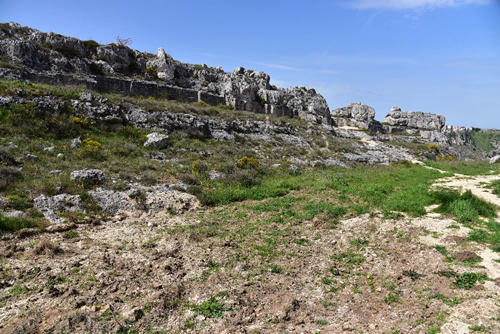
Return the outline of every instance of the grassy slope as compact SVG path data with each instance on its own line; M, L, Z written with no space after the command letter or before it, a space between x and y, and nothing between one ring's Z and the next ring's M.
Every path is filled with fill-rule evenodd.
M379 230L377 217L401 219L400 211L417 218L425 213L425 206L434 203L447 203L441 211L459 217L466 226L475 226L468 240L490 244L498 252L498 222L479 220L479 212L484 205L469 197L429 192L428 186L433 180L447 175L406 162L396 163L386 166L359 166L351 169L318 167L295 170L281 157L295 148L256 141L241 141L233 144L204 139L192 133L179 132L170 134L170 146L162 151L143 147L145 131L127 127L115 132L93 126L86 121L63 115L56 121L34 115L28 105L0 110L1 144L15 143L20 147L3 151L5 155L18 158L30 153L38 155L39 161L25 161L22 175L15 175L0 191L8 200L7 207L28 211L34 222L42 220L31 208L31 199L41 193L52 195L62 191L84 195L88 210L98 215L98 211L85 196L85 186L68 180L72 170L93 166L116 176L116 182L105 186L121 190L133 181L149 184L177 179L191 184L189 191L199 196L204 203L215 206L187 217L185 224L172 224L162 221L155 231L140 230L130 242L122 234L113 239L94 240L89 238L102 232L99 228L89 232L86 227L51 237L59 241L49 241L40 236L21 241L22 247L14 247L0 259L0 274L6 279L17 282L0 296L0 307L35 294L43 294L53 286L60 290L74 288L77 296L99 291L95 307L99 323L110 332L154 332L151 328L174 328L179 332L198 331L215 324L216 319L257 307L235 303L261 291L272 293L273 285L311 294L320 292L312 317L312 325L319 329L328 326L336 309L358 303L362 309L369 303L382 311L389 307L389 314L404 315L403 309L415 304L420 311L431 305L428 312L411 319L413 327L436 333L452 307L461 302L461 293L450 289L449 282L468 289L485 278L454 271L462 265L446 254L447 267L437 274L430 271L419 281L424 265L406 268L400 279L386 272L394 264L421 258L422 251L433 255L434 250L415 245L416 234L405 221L389 220L390 230ZM144 284L137 269L147 267L144 263L131 261L139 255L162 268L149 273L148 279L165 278L175 254L159 246L179 239L190 246L185 253L179 251L188 271L179 292L159 304L157 295L147 291L137 295L125 292L115 307L129 303L139 307L142 313L131 321L123 321L119 312L103 309L108 294L99 281L109 280L115 283L114 275L121 277L131 286ZM49 266L60 242L68 258L82 246L86 255L92 249L92 260L113 254L115 264L103 272L97 272L97 263L71 268L66 266L53 275L38 274L43 260ZM137 100L111 96L116 103L131 102L147 107L210 114L220 117L235 117L224 109L178 104L168 101ZM22 88L29 95L53 93L63 100L78 97L78 90L22 83L1 82L0 92L7 95L9 90ZM480 174L493 169L500 173L499 167L479 163L439 162L431 165L456 173ZM353 218L365 213L371 214L356 231L342 227L341 219ZM260 325L269 330L291 319L268 316ZM18 260L25 257L23 251L28 252L26 275L17 273ZM70 140L76 136L89 140L77 149L69 148ZM144 154L166 154L167 162L145 159ZM210 180L210 170L226 174L222 180ZM385 269L380 272L366 265L373 260ZM319 138L311 138L312 150L320 151ZM63 303L71 309L77 303L70 298ZM28 122L18 121L18 113L26 113ZM166 323L177 317L184 320L174 325ZM46 126L58 131L33 131ZM444 284L446 290L440 290L432 284ZM266 296L259 296L258 303L268 301ZM54 146L55 152L43 151L48 146ZM161 281L167 294L171 286ZM53 169L60 169L63 173L51 175ZM270 168L272 163L281 163L280 168ZM24 227L24 222L15 222L16 228ZM10 219L0 218L0 222L13 223ZM446 248L435 248L445 256ZM193 301L199 294L207 298ZM337 246L329 240L342 240ZM316 152L297 152L313 156ZM137 229L141 226L134 222L132 226ZM200 321L200 314L209 321ZM302 121L292 120L300 127ZM78 263L79 258L66 263Z

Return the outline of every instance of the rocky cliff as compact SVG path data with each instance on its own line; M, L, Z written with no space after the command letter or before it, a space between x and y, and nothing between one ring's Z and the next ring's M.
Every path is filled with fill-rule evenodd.
M375 109L359 102L330 111L326 100L312 88L301 87L279 88L270 84L270 76L263 72L238 67L233 72L225 72L220 66L216 67L183 63L173 58L160 47L156 55L131 49L127 46L113 43L102 45L92 40L84 41L50 32L46 33L14 23L0 24L0 78L27 80L54 85L67 85L83 87L96 92L115 93L127 96L147 97L228 107L236 110L304 119L325 127L328 133L346 138L360 138L359 129L372 135L371 139L382 142L403 142L434 143L444 147L461 146L459 157L475 149L472 133L478 129L446 126L444 116L418 112L403 111L398 107L393 107L381 123L375 120ZM233 139L236 133L253 133L257 135L276 131L255 121L251 127L238 121L222 123L207 119L201 120L166 112L155 118L161 121L155 125L151 115L143 115L128 108L110 109L103 104L87 108L84 115L118 125L125 120L140 126L164 130L193 127L203 130L211 138ZM75 106L76 113L82 108Z
M239 67L232 72L226 72L220 67L212 68L205 65L186 64L175 60L160 47L156 55L131 49L124 45L113 44L101 45L92 40L84 41L50 32L46 33L14 23L0 24L0 77L24 79L53 84L72 84L83 85L90 89L105 92L115 92L127 95L136 95L162 97L189 102L202 101L211 105L223 104L231 106L235 109L258 113L265 113L283 116L298 117L322 124L331 124L330 113L326 100L313 89L304 87L278 88L270 84L270 78L268 74Z

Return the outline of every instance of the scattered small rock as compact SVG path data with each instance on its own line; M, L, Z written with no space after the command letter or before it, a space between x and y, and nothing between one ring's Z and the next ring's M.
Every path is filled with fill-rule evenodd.
M31 161L35 161L39 160L38 156L31 154L27 154L25 158L26 160Z
M77 148L80 144L82 142L81 137L76 137L78 138L75 138L71 140L71 144L70 147L73 148Z
M55 148L53 147L47 147L43 149L43 151L51 153L54 152Z

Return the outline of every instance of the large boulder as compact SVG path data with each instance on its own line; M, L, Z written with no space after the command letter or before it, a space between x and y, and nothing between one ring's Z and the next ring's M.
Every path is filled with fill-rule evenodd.
M148 134L147 137L148 138L144 144L145 147L152 147L160 149L166 147L168 144L168 138L170 138L166 135L155 132Z
M338 126L350 126L357 127L363 129L369 129L373 122L375 117L375 110L371 106L365 105L360 102L355 102L357 103L352 103L345 107L339 108L331 111L331 115L332 119L336 122Z
M445 125L446 120L444 116L435 114L421 112L415 111L401 111L401 107L393 106L390 111L384 119L382 123L392 127L409 128L425 130L430 130L441 131Z

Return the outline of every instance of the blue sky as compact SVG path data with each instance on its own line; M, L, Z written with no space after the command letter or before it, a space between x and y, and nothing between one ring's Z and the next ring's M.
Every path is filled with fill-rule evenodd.
M339 0L283 1L279 0L229 1L186 0L180 1L112 1L76 0L52 1L0 0L0 22L14 21L46 32L50 31L83 39L93 39L100 43L114 42L117 35L134 40L131 48L156 53L157 47L162 47L177 60L190 63L205 63L210 66L222 66L226 72L240 66L270 73L273 83L279 86L312 86L326 98L331 109L339 108L353 102L362 102L375 108L377 120L382 120L394 104L408 111L421 111L446 115L447 124L500 129L500 0Z

